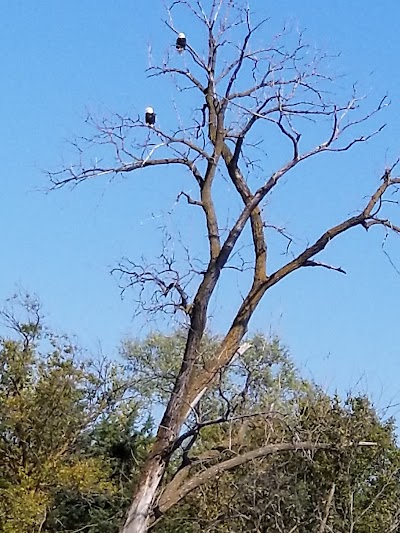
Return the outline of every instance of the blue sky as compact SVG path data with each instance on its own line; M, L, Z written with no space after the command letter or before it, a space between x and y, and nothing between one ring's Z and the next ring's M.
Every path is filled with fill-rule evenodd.
M171 173L133 175L110 182L101 179L74 189L45 194L48 184L40 169L57 167L63 159L68 163L71 157L64 141L82 132L87 108L99 114L115 111L136 116L147 104L166 111L174 92L170 83L146 77L148 43L156 56L162 56L172 39L162 21L162 0L100 2L93 0L65 2L15 0L1 3L1 78L2 156L1 171L3 188L1 218L3 259L0 265L0 298L8 297L18 285L38 294L54 327L76 334L83 344L93 348L100 344L110 353L124 335L143 333L144 320L132 320L132 304L128 294L122 302L116 282L108 273L121 256L136 257L158 253L156 228L163 225L176 230L176 218L165 213L176 210L174 199L179 189L170 186ZM325 258L349 271L347 276L313 268L293 275L271 291L252 322L252 328L281 335L299 366L328 388L360 388L382 404L400 400L400 386L397 378L400 356L398 317L400 278L381 251L382 233L368 235L356 229L331 246ZM272 17L268 28L279 30L283 21L290 20L305 28L308 41L332 53L342 53L334 68L348 75L348 81L357 80L374 103L387 91L393 104L381 117L389 125L376 140L337 159L326 157L314 166L309 164L294 185L288 184L271 204L272 214L296 231L300 239L318 235L328 223L335 224L362 205L363 197L373 188L385 165L399 155L399 78L397 66L400 49L397 26L400 15L400 4L395 0L383 2L338 0L324 5L313 0L270 2L252 0L255 13ZM221 331L238 297L232 279L219 290L219 301L212 310L214 328ZM399 239L392 238L388 245L395 263L400 267ZM183 225L190 227L191 215L183 210ZM190 22L183 18L186 33L190 36ZM168 111L161 116L163 125L168 121Z

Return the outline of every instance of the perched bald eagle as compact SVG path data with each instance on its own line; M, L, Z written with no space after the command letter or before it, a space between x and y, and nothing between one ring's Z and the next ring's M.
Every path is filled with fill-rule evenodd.
M185 50L186 46L186 37L184 33L179 33L176 42L176 50L180 53L181 53Z
M145 110L145 122L148 126L153 127L155 123L156 116L152 107L147 107Z

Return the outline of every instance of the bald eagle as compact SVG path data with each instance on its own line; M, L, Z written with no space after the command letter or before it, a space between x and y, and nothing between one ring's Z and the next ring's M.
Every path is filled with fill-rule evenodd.
M179 33L176 42L176 50L180 53L181 53L185 50L186 46L186 37L184 33Z
M149 127L153 127L155 123L155 120L156 116L152 107L147 107L145 110L145 122Z

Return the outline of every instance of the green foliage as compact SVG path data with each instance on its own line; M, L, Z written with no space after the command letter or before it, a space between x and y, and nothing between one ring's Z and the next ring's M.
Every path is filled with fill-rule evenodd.
M53 506L46 522L46 531L57 532L72 531L80 527L91 533L117 533L126 508L129 503L138 468L143 461L151 443L149 429L145 427L139 432L134 429L136 420L134 415L122 412L118 412L100 421L87 436L86 440L82 443L81 454L89 457L106 468L108 483L113 487L113 491L103 491L89 492L69 488L67 484L59 490L55 496Z
M251 461L234 470L226 472L189 495L183 503L175 507L154 529L160 533L176 531L199 532L262 532L276 533L294 531L301 533L318 532L326 512L330 491L334 488L333 500L328 510L327 531L365 533L380 531L400 532L398 521L398 504L400 496L400 452L396 443L393 421L382 422L366 398L358 397L341 402L338 397L331 399L319 391L315 391L314 396L308 395L307 404L299 402L297 425L287 425L286 434L270 432L267 442L273 442L277 439L287 441L311 439L315 442L331 442L336 445L327 450L279 453ZM248 434L247 448L259 445L257 431ZM369 441L376 445L362 447L358 446L359 441Z
M29 321L20 324L12 312L4 311L3 316L18 336L0 339L0 530L9 533L31 533L35 531L67 531L69 526L63 523L62 509L68 507L67 523L75 528L73 516L78 516L84 500L87 518L91 519L118 496L120 488L114 475L115 467L111 453L102 453L97 438L106 427L117 428L124 440L128 437L127 425L132 429L137 408L136 403L125 398L126 385L122 369L104 361L92 362L82 356L73 344L64 337L58 337L43 328L38 306L25 303ZM72 498L78 505L65 505ZM125 474L134 468L131 463L125 470ZM143 442L136 447L143 454ZM94 511L87 512L90 501Z

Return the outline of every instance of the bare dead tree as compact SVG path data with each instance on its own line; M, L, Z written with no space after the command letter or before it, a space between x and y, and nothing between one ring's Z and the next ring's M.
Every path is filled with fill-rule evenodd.
M306 267L319 267L344 273L343 269L316 259L332 240L356 227L368 229L377 226L388 232L400 233L400 228L385 214L386 198L399 188L400 178L392 175L397 162L385 169L359 212L326 229L318 238L274 271L269 270L268 231L274 228L291 244L292 239L284 228L270 224L263 212L263 204L282 180L304 161L324 153L347 152L356 145L367 142L383 129L382 125L362 135L359 130L388 104L386 96L371 110L362 111L363 98L353 87L350 96L343 101L332 99L333 79L322 71L327 56L308 49L302 34L281 32L268 44L256 45L266 19L253 25L250 8L228 0L175 0L167 9L167 23L173 36L178 33L173 17L176 10L187 10L202 30L206 40L206 49L204 53L188 43L181 64L169 54L160 66L151 66L148 71L150 77L172 76L179 90L193 89L193 102L197 102L197 110L191 114L189 126L182 118L174 132L156 126L150 129L142 120L119 115L100 120L89 115L87 121L95 133L74 143L79 155L77 164L49 173L53 189L74 185L104 176L112 177L141 172L146 168L171 166L188 170L197 189L196 197L185 191L177 191L178 197L202 212L207 232L208 256L201 266L192 264L183 272L167 254L158 262L122 261L117 271L128 279L128 284L142 294L142 309L151 312L183 312L188 324L186 345L175 385L158 430L153 448L144 466L122 533L146 532L157 498L161 508L180 495L163 494L161 486L164 474L186 419L222 369L231 363L237 353L247 348L242 343L251 317L267 291L292 273ZM210 300L238 248L238 242L249 225L253 252L251 285L214 356L203 365L197 365L202 338L206 329ZM286 141L288 148L287 160L268 175L264 175L255 153L262 148L263 133L261 124L270 135L275 129L277 142ZM220 223L214 185L222 177L230 182L241 201L241 211L227 229ZM86 149L99 149L103 159L88 160ZM256 189L249 184L254 173L263 180ZM310 148L310 131L321 139ZM251 457L270 452L271 447L254 451ZM313 447L314 443L298 443L300 447ZM143 301L149 289L149 300Z

